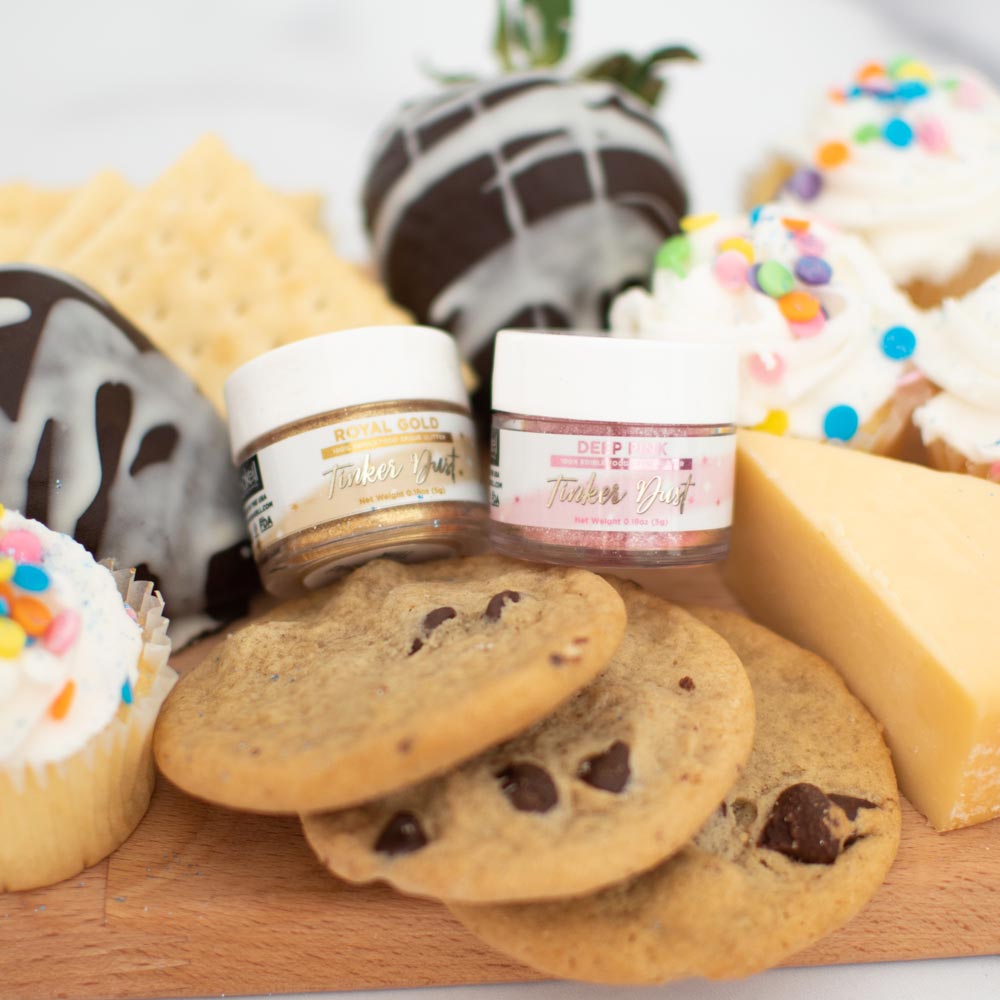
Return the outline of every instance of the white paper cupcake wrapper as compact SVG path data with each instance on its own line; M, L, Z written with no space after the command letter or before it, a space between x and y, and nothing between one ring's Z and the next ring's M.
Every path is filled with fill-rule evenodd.
M70 877L106 856L122 844L145 814L153 790L155 773L152 756L152 733L160 707L176 681L176 672L167 665L170 649L163 600L150 583L136 580L134 570L119 570L109 566L122 597L136 613L144 637L134 703L119 712L83 748L63 761L0 768L0 823L5 831L0 839L0 888L27 889Z

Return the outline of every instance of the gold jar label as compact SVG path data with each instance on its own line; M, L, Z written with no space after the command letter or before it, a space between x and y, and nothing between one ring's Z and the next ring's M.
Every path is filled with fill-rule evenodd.
M431 409L370 413L309 427L261 447L240 465L244 513L256 556L299 531L358 515L406 505L446 501L485 503L485 492L480 476L473 421L468 415L452 411Z

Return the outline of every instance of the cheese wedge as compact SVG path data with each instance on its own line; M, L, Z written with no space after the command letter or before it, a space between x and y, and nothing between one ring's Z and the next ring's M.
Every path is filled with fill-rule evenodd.
M864 454L837 446L740 431L733 541L724 572L727 582L755 618L831 661L884 727L901 786L909 799L940 831L968 825L1000 815L1000 484Z

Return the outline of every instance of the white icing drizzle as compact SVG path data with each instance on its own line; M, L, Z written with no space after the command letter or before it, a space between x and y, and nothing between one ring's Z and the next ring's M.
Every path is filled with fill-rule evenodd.
M44 546L42 564L50 578L50 589L40 596L55 609L75 609L81 616L81 630L74 644L61 656L49 652L41 641L27 647L13 660L0 660L0 765L15 767L63 760L77 752L114 717L122 701L122 689L126 680L135 687L143 640L139 626L126 615L121 596L110 571L96 564L90 554L71 538L51 532L44 526L7 509L0 518L0 536L11 530L25 530L36 536ZM69 680L75 687L65 718L56 720L48 710Z
M99 557L112 557L123 565L149 564L159 574L159 584L183 630L183 617L204 609L208 562L212 555L240 542L245 536L239 505L236 476L229 461L225 428L211 407L182 372L159 351L140 351L115 324L84 301L66 297L52 306L36 352L15 423L0 411L0 497L13 508L26 506L28 478L46 422L53 418L58 426L52 462L62 475L49 496L48 527L70 535L101 486L101 466L94 420L96 394L103 384L122 384L132 391L132 412L108 502L108 518ZM146 431L167 423L178 429L177 444L169 461L152 463L131 476L130 470Z
M664 163L682 185L675 157L662 135L614 106L596 107L614 97L633 104L617 87L600 81L570 85L531 88L487 109L481 95L498 88L496 81L462 88L432 106L435 120L461 108L472 108L474 116L427 150L419 150L416 131L426 123L427 106L419 103L407 108L383 135L382 146L398 128L412 160L403 174L392 184L377 213L372 234L376 254L383 268L395 229L408 206L435 183L488 150L496 173L488 189L498 188L513 237L470 268L437 295L430 308L430 321L441 326L457 310L461 311L460 325L454 330L464 356L472 358L519 304L551 304L573 318L577 326L602 327L598 296L645 272L662 234L644 215L627 209L627 199L609 199L600 158L601 149L634 150ZM568 153L582 154L592 193L591 200L528 223L512 180L538 163ZM559 130L557 134L504 158L501 146L517 138ZM550 73L511 76L510 84L533 79L552 80ZM637 114L647 113L636 103Z
M665 268L655 272L653 294L634 288L616 299L611 311L612 335L624 337L716 340L736 343L741 355L739 425L752 427L762 423L773 410L787 414L789 435L819 440L824 438L824 419L831 407L851 405L863 425L894 394L905 363L887 357L881 346L882 335L891 327L904 325L920 336L923 320L907 298L893 286L875 256L859 239L823 225L798 211L796 217L810 221L809 234L823 242L822 258L832 267L832 281L823 286L796 285L816 296L831 314L820 334L799 339L793 333L776 300L745 284L737 290L726 289L712 271L720 242L733 237L746 237L754 248L755 261L776 260L792 271L802 252L781 219L786 212L774 205L763 207L754 226L746 217L721 219L690 234L692 258L685 278ZM783 363L784 375L771 383L754 374L754 363L771 370Z
M928 325L916 355L916 364L943 391L915 412L914 419L926 444L940 439L977 463L1000 462L1000 278L999 274L960 300L946 300Z

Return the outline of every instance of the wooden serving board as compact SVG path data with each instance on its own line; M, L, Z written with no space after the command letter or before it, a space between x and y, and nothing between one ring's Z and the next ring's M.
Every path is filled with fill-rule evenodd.
M239 814L194 801L161 779L148 815L130 840L112 857L74 879L43 890L0 896L0 999L15 1000L172 997L280 993L523 981L539 976L482 945L437 903L404 897L383 886L354 887L330 877L309 851L296 819ZM937 835L915 811L905 806L902 848L888 880L867 908L846 927L798 955L787 964L812 965L1000 953L1000 821L946 834ZM642 582L661 593L690 601L736 606L712 569L645 574ZM213 644L211 639L177 658L178 669L191 669Z

